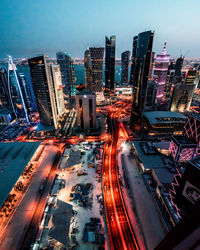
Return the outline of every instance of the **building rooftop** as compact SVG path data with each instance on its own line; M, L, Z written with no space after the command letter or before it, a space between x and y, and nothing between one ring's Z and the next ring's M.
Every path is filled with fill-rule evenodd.
M144 112L143 115L149 122L150 124L165 123L175 123L179 122L181 123L185 123L186 119L186 117L182 114L178 112L164 111L151 111L149 112Z
M10 108L1 107L0 110L0 116L3 116L11 114L11 113L14 111Z
M87 90L83 90L81 91L77 91L77 95L81 95L79 96L86 95L97 95L95 93Z
M0 143L0 191L1 189L0 196L0 207L2 206L17 181L30 160L40 144L40 142L11 142L9 143Z
M160 183L171 183L173 179L174 174L170 172L168 168L166 167L166 163L165 159L169 159L170 158L165 158L165 156L163 156L163 159L160 153L158 151L157 154L145 154L145 153L141 145L141 142L137 141L136 140L133 144L142 163L144 167L144 170L148 171L150 170L154 171L154 172L158 179Z
M51 126L43 125L40 121L37 126L37 132L47 131L51 131L55 130L55 129L54 125Z
M68 168L79 164L80 163L81 155L81 151L79 150L75 150L77 151L71 151L71 152L67 161L64 167L64 168Z
M200 170L200 156L198 156L189 161L190 163Z
M196 143L195 143L189 138L185 136L172 136L172 139L178 143L178 144L183 145L194 145L195 147Z

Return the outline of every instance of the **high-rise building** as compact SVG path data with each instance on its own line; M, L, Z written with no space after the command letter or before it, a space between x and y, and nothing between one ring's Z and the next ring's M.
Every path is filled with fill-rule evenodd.
M175 76L181 76L181 72L183 64L184 59L185 58L181 56L181 57L176 60L175 67Z
M76 81L74 67L73 60L71 56L67 53L61 51L56 53L57 61L57 62L60 66L60 68L62 80L64 92L65 95L74 96L76 95Z
M14 64L11 56L9 56L8 65L8 89L12 108L17 119L25 119L27 123L28 121L29 123L29 110L27 97L23 87L23 84L20 84L19 75L18 77L16 65Z
M106 90L114 90L115 68L115 50L116 36L111 36L110 39L107 36L105 39L105 86Z
M170 57L170 55L166 54L166 41L163 48L162 54L157 55L156 57L154 69L154 80L158 83L158 87L156 95L156 103L160 103L161 104L163 100L163 96L166 82L168 69Z
M199 81L199 75L198 75L196 70L189 70L187 74L186 73L186 78L184 82L177 83L175 84L171 100L170 109L172 111L177 111L175 110L182 111L188 111L190 107L195 89L196 88Z
M25 102L25 104L27 108L28 113L30 113L34 111L36 111L37 108L35 99L34 92L32 86L30 75L27 73L21 73L21 72L17 74L21 88L22 92Z
M122 70L121 77L121 82L124 83L128 83L128 75L129 63L130 55L130 51L126 51L122 53L121 56L121 66Z
M74 68L74 63L73 59L70 55L70 54L67 53L66 55L67 67L67 74L68 84L69 90L69 94L70 98L72 96L76 96L76 80Z
M150 63L149 72L148 79L151 80L152 80L152 74L154 65L155 57L155 52L152 52L151 55L151 59Z
M5 68L0 68L0 106L3 107L7 107L11 106L11 104L9 94L8 85L7 72Z
M47 55L44 55L36 57L29 59L28 59L31 75L33 87L36 100L41 123L44 125L49 126L53 126L53 124L56 130L58 125L57 116L57 112L56 101L53 84L52 76L51 71L50 60L48 56Z
M60 67L59 65L51 65L51 70L53 83L53 87L55 96L57 112L58 116L64 113L65 109L64 104L63 89L61 76Z
M145 98L148 79L151 58L153 41L154 33L150 31L146 31L148 32L144 32L140 33L137 37L134 37L133 46L132 65L131 74L131 78L133 85L133 95L132 116L132 121L135 123L140 123L143 110L145 102ZM137 45L136 47L136 43L137 41Z
M76 96L76 101L77 119L79 128L82 129L87 130L96 129L96 97L95 93L85 91L78 93Z
M92 75L92 67L91 60L90 51L88 49L85 51L84 58L84 67L85 77L85 81L86 89L90 90L92 87L93 80Z
M132 55L131 62L131 67L130 80L130 84L132 85L134 84L134 80L136 73L136 56L137 46L138 36L135 36L133 39Z
M62 79L63 91L65 96L68 95L69 95L68 77L67 68L66 53L65 53L61 51L60 51L56 53L57 62L60 66L61 75Z
M90 47L89 49L90 53L92 68L92 85L90 91L94 92L96 93L97 101L102 101L103 97L103 81L102 76L103 64L104 48L102 47Z
M150 81L152 82L148 82L147 87L145 99L145 110L149 110L154 108L155 104L156 95L157 91L158 85L156 81Z

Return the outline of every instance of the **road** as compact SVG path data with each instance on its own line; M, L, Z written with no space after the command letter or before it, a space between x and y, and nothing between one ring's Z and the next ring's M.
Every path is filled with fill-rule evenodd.
M120 249L127 250L135 249L139 249L139 247L132 228L130 223L124 203L121 191L119 180L117 163L116 159L118 138L119 138L119 124L115 118L114 113L111 113L111 117L110 121L111 125L110 127L111 131L111 139L106 142L104 150L104 161L102 171L102 180L104 201L106 217L107 226L109 237L109 244L111 250L116 249L116 250Z
M30 249L30 247L34 242L39 228L39 224L42 218L42 215L47 201L48 195L53 183L57 169L60 160L61 154L61 153L59 150L54 161L51 169L47 179L46 180L44 184L45 187L39 198L37 202L37 206L35 210L34 214L28 228L27 232L19 249L23 250Z

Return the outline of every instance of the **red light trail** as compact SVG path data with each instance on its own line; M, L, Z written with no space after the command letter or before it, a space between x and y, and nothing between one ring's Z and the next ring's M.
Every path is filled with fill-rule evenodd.
M119 137L124 139L128 139L128 136L123 126L123 124L118 122L114 117L119 117L119 109L113 107L114 111L118 111L110 113L111 121L111 139L108 139L105 145L104 150L104 158L102 172L102 176L103 192L105 209L107 225L109 237L110 249L121 249L125 250L134 249L139 249L139 247L136 239L131 225L129 219L124 203L121 191L119 180L117 163L116 159L117 151L117 146ZM123 112L124 106L120 108Z

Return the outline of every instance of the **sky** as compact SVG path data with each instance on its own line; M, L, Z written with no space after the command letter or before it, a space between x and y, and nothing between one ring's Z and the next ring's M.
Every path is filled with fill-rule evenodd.
M199 12L200 8L200 0L112 0L13 0L1 0L0 9L0 59L9 55L16 57L29 57L36 56L42 53L47 53L50 57L55 57L56 51L61 50L69 52L74 57L83 57L85 50L90 46L105 46L105 36L116 35L116 56L120 57L121 53L126 50L132 50L132 41L134 36L141 32L149 30L155 31L153 50L157 53L161 53L164 42L167 41L167 52L174 58L187 53L187 57L191 57L200 58L200 16Z

